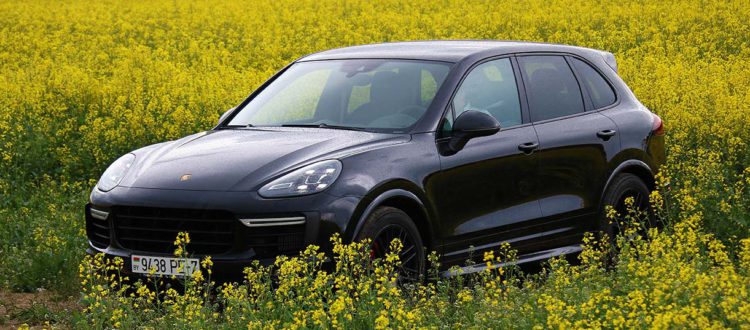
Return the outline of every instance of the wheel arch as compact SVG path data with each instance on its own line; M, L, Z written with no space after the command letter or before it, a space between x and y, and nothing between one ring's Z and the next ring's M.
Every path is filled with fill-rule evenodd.
M613 170L611 172L600 195L600 203L603 199L604 195L609 188L614 178L621 173L627 173L635 175L641 179L652 192L656 187L655 175L650 166L641 160L634 159L630 159L622 162Z
M406 213L412 220L418 229L424 245L429 249L435 249L437 243L434 234L434 229L428 208L418 194L405 186L395 187L388 185L392 187L378 190L368 195L369 198L364 198L359 208L363 211L356 213L360 215L353 217L357 220L353 225L348 237L353 241L360 232L366 219L377 207L386 206L397 208Z

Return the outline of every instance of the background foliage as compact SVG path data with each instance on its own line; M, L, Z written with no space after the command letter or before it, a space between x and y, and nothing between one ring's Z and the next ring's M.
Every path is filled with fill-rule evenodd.
M696 276L720 276L705 242L717 242L730 257L728 269L740 274L740 240L750 236L750 107L750 8L745 1L709 1L685 0L666 2L636 1L470 1L332 1L298 0L199 2L190 1L94 2L70 0L61 2L43 1L0 1L0 255L0 288L24 291L46 288L68 293L80 290L75 279L85 240L82 231L82 208L89 190L109 163L128 150L211 128L223 111L237 104L258 85L291 60L308 53L343 46L388 41L427 39L509 39L564 43L609 50L616 55L622 76L642 102L666 120L669 164L662 182L669 183L662 212L672 224L689 220L695 237L705 237L690 263L666 252L653 262L696 270ZM586 310L603 302L589 302L587 296L613 296L628 304L638 301L635 291L654 294L653 274L641 277L625 272L597 275L596 283L562 272L551 271L546 285L514 297L530 301L545 292L562 303L553 314L548 304L531 304L531 310L508 308L517 326L547 325L557 314L561 321L579 319L605 320L607 315ZM750 287L747 277L721 278L739 291L702 295L686 291L684 300L670 302L688 322L705 316L711 326L734 326L727 314L704 312L699 306L718 305L731 298L746 297ZM655 325L656 318L636 313L624 319L643 317L641 325ZM669 283L695 283L694 278L668 277ZM454 316L482 309L476 303L472 309L458 309ZM630 289L603 294L617 285ZM575 312L565 312L570 304ZM569 286L556 286L559 280Z

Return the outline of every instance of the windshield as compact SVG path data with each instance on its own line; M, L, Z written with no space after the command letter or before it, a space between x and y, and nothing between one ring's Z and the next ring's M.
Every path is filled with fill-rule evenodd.
M372 129L395 130L409 128L423 116L450 68L449 64L441 62L370 59L301 62L295 63L243 107L228 124L232 126L310 126L351 129Z

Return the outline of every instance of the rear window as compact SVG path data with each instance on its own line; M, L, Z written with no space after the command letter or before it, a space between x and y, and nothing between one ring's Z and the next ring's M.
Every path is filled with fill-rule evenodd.
M588 91L591 97L594 109L602 108L612 104L617 100L615 94L612 88L604 77L597 71L588 64L576 58L571 58L571 62L579 75L582 83Z

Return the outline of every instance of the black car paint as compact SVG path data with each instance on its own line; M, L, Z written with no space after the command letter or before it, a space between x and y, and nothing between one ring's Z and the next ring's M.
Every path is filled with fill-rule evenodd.
M225 127L234 114L230 112L214 130L135 150L136 163L119 186L108 192L93 190L90 199L92 207L108 211L121 205L166 208L228 210L237 217L303 215L307 218L304 242L330 248L329 236L339 232L347 242L354 238L367 215L378 205L398 206L414 220L428 248L442 254L444 267L460 264L470 256L508 242L519 251L520 261L533 260L575 251L584 232L594 229L602 193L610 179L618 172L634 172L650 185L664 158L664 138L652 136L652 115L639 102L598 51L570 46L528 43L462 42L472 47L450 47L451 42L424 42L353 47L314 54L297 61L351 58L388 58L421 59L455 62L425 114L407 133L362 132L321 128ZM449 138L442 137L438 129L455 91L469 70L488 59L546 54L578 57L598 69L617 92L617 103L602 109L591 109L590 101L584 97L588 112L531 124L523 84L514 59L521 102L523 124L500 130L497 134L471 139L459 152L445 152ZM313 195L271 199L262 198L257 192L260 187L283 174L308 164L327 159L339 159L343 165L342 175L329 189ZM259 257L239 243L230 252L212 256L218 273L233 274L254 259L271 262L272 256ZM112 229L110 246L105 248L89 247L90 254L99 251L127 259L133 251L120 247ZM282 70L242 102L238 109L280 74ZM597 133L612 130L613 136L599 137ZM236 227L239 234L247 230L238 221ZM191 180L181 181L179 177L191 173Z

